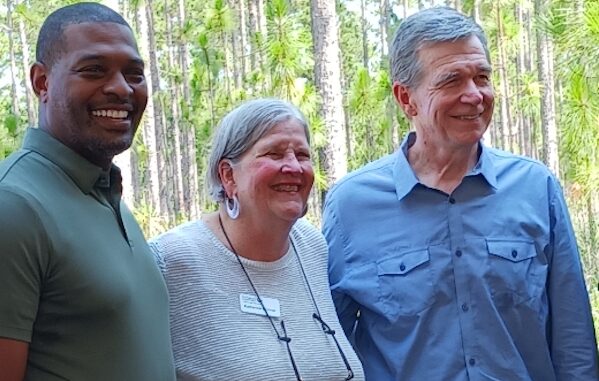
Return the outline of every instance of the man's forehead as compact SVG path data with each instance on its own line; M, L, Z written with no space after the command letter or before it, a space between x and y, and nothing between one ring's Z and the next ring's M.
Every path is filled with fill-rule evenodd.
M132 30L127 26L122 24L111 22L81 22L79 23L73 23L66 25L63 29L63 38L67 41L75 41L81 39L85 39L91 42L100 42L104 41L108 42L121 40L128 42L133 46L137 46Z
M96 51L104 46L105 54L110 54L111 51L117 51L113 48L118 45L126 47L131 50L131 54L139 59L139 53L136 41L131 30L128 26L116 23L108 22L86 22L82 23L75 23L65 26L63 34L63 42L65 50L69 52L74 51L79 51L82 55L86 51L91 52L88 54L95 54L91 51Z
M455 40L443 41L424 42L418 49L418 58L421 62L430 64L439 63L439 61L449 60L450 61L455 58L470 56L473 58L480 56L485 63L490 66L485 48L480 40L476 36L472 35L468 37Z

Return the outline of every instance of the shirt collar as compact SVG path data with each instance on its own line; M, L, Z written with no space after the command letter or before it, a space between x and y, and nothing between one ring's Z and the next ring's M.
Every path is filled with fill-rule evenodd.
M493 189L497 190L497 174L490 155L490 148L486 146L481 142L479 142L480 155L477 163L470 171L466 176L472 176L481 175Z
M22 148L38 153L61 168L77 185L85 194L90 193L94 186L99 185L106 184L106 180L110 181L111 177L108 173L119 169L112 165L110 171L105 171L90 162L72 150L45 131L38 128L29 128L26 132Z
M416 135L413 131L408 133L402 142L397 154L397 159L395 165L393 174L398 200L403 199L416 185L420 183L409 163L407 158L408 154L408 149L413 145L416 140ZM466 176L470 176L481 175L493 189L497 189L497 183L496 172L489 154L489 148L479 141L479 147L481 151L478 162Z
M413 145L416 139L415 132L410 132L403 140L397 153L397 158L393 173L397 196L399 200L403 199L419 182L408 161L407 156L409 147Z

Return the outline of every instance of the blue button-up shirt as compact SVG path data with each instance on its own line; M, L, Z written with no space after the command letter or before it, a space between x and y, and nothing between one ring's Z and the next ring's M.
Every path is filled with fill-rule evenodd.
M397 153L380 159L345 177L328 193L324 213L324 232L330 246L329 277L337 311L346 334L352 335L369 381L435 381L597 381L597 350L588 298L572 226L559 184L547 168L538 162L480 145L480 160L451 195L419 183L407 160L407 149L416 136L410 135Z

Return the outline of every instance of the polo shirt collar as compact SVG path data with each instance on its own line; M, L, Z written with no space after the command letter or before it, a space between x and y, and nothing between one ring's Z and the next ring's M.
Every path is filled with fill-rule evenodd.
M90 193L97 182L101 182L110 177L108 172L90 162L72 150L43 130L38 128L28 128L23 143L23 148L37 153L41 155L61 168L77 185L85 194Z
M419 182L407 159L408 155L408 149L413 145L416 140L416 134L412 130L404 139L401 144L400 148L397 153L397 157L393 173L397 196L399 200L403 199ZM497 184L496 171L489 154L489 148L479 141L479 147L481 151L478 162L466 176L470 176L481 175L492 188L497 189Z

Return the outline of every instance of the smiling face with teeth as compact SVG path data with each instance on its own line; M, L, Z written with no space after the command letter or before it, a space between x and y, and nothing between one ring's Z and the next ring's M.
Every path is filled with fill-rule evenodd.
M40 100L40 127L48 132L63 143L96 165L107 168L115 155L127 149L131 144L147 102L147 87L144 74L144 65L139 53L131 30L123 24L109 23L85 23L68 25L63 32L63 52L50 68L41 63L36 63L32 68L32 85Z
M494 94L491 82L491 67L488 61L482 44L478 38L473 35L471 37L449 42L441 42L425 45L418 51L421 71L417 86L411 88L394 83L394 95L415 127L417 138L416 144L427 144L431 149L470 150L476 147L490 123L493 112Z
M246 152L242 156L238 162L232 165L232 171L233 181L226 185L228 194L237 194L242 210L241 218L271 223L275 220L293 223L303 215L314 179L314 174L310 156L310 149L304 127L294 119L290 119L274 126Z

